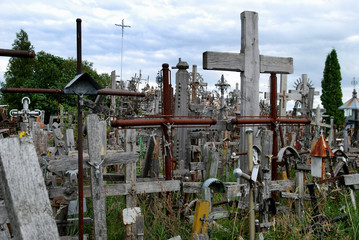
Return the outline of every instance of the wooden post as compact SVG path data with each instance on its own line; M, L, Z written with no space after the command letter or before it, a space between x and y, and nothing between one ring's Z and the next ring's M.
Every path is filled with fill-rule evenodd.
M261 158L263 177L263 190L262 195L263 193L262 199L263 201L270 198L271 196L270 188L271 176L271 163L270 163L272 154L273 132L269 130L265 130L262 134L262 154ZM265 226L269 222L269 218L268 211L264 211L262 214L262 220L263 226ZM263 227L263 230L268 231L269 227Z
M135 185L136 181L136 163L137 162L133 163L126 164L125 182L128 183ZM134 135L136 130L134 129L126 129L125 131L126 143L125 141L126 147L126 152L134 152L135 150ZM130 191L132 192L127 195L126 196L126 208L132 208L136 207L137 203L136 198L136 194L134 191ZM136 223L132 223L134 224L130 224L126 225L126 239L129 240L134 239L134 238L136 231Z
M207 178L217 178L217 174L219 161L219 153L215 147L214 146L211 148L210 149L208 157Z
M303 203L304 189L304 174L302 170L298 170L296 173L296 185L298 192L298 198L296 207L298 211L298 215L300 219L303 217L303 213L304 207Z
M255 217L254 200L253 185L254 184L250 183L249 196L249 232L250 240L254 240L255 238ZM247 128L246 133L248 136L248 154L247 152L248 157L248 161L249 171L252 172L253 166L253 131L252 129L248 129Z
M42 240L53 239L59 239L56 223L55 223L43 176L39 164L34 145L30 137L26 137L20 138L15 137L11 138L0 139L0 175L1 179L0 183L12 229L15 239L24 240L31 240L38 239Z
M93 114L89 114L87 118L87 131L88 135L89 155L89 163L92 167L91 168L91 192L93 203L93 208L94 230L95 239L107 240L106 212L106 201L105 197L103 180L102 167L101 152L102 146L101 142L100 129L101 124L100 123L97 115Z

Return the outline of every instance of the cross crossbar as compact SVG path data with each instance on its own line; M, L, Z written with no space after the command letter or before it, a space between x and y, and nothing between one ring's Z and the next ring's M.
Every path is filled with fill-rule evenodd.
M245 61L245 57L244 53L217 52L209 51L203 52L203 69L210 70L234 71L239 72L244 72L245 67L244 65ZM269 73L274 72L284 74L288 74L293 73L293 58L289 57L277 57L260 55L260 73Z

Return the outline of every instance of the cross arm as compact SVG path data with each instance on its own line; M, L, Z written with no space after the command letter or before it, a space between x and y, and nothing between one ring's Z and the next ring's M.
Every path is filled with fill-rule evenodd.
M221 52L217 52L207 51L203 53L203 69L210 70L215 70L232 71L243 72L244 70L244 54L239 53Z
M186 119L166 118L161 118L157 119L145 119L125 120L115 120L111 121L111 126L114 127L139 126L148 126L165 124L184 125L213 125L217 123L216 119Z
M207 51L203 53L203 69L210 70L218 70L229 71L244 72L244 64L245 58L243 53L219 52ZM287 57L276 57L260 55L260 73L269 73L273 72L281 74L288 74L293 73L293 58Z

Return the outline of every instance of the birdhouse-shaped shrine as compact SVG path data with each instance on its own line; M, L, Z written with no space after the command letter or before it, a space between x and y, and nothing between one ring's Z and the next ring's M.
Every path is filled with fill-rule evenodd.
M66 85L64 89L64 93L66 94L87 95L97 95L99 89L102 89L101 85L96 82L88 73L81 73L83 74L79 74Z
M333 153L326 141L323 135L322 134L316 143L310 154L311 158L311 173L313 177L319 177L324 180L325 172L325 160L335 155Z

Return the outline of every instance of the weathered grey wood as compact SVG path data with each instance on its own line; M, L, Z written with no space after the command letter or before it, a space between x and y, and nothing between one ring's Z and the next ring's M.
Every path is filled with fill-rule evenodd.
M304 163L300 163L296 164L296 169L302 171L311 171L311 165L308 165Z
M275 72L281 74L289 74L293 73L293 58L289 57L280 57L266 56L260 55L260 72L263 73L270 73Z
M73 170L77 169L78 163L77 157L66 157L62 156L60 157L49 157L48 159L49 161L47 169L52 172L56 171L60 171ZM138 159L138 153L132 152L123 152L119 153L110 154L102 155L100 159L104 159L102 166L116 165L120 164L124 164L135 163ZM90 166L86 163L89 159L89 157L84 157L84 163L83 167L85 168L89 168Z
M292 199L295 200L299 200L301 197L301 199L306 201L310 201L310 195L306 194L307 195L302 195L300 198L300 195L296 193L286 192L281 192L280 194L282 198ZM303 206L302 209L303 211ZM300 215L302 215L301 213Z
M5 200L0 200L0 223L3 223L8 222L8 216L4 201Z
M215 220L224 218L228 218L229 216L229 215L228 211L222 209L220 210L212 209L214 210L210 212L208 218L211 219ZM189 222L192 223L193 223L194 216L192 215L187 218L189 218Z
M207 168L207 179L210 178L217 178L217 172L219 164L219 153L215 147L213 147L209 150L209 154Z
M177 180L172 180L168 181L157 181L143 182L132 184L133 183L114 184L110 184L104 185L104 190L105 196L127 195L131 192L136 192L137 194L154 193L168 192L177 191L181 190L181 181ZM51 198L64 196L65 194L66 188L62 187L55 187L49 189L49 197ZM84 186L84 197L91 197L91 190L89 186ZM201 182L195 184L201 185Z
M239 72L243 72L245 67L245 53L241 53L219 52L207 51L203 53L203 69L210 70L234 71ZM293 58L287 57L276 57L266 56L260 55L260 73L269 73L273 72L285 74L293 73Z
M344 175L344 179L345 185L349 186L350 185L354 185L359 184L359 174L351 174L349 175Z
M203 55L203 65L204 69L214 69L230 71L236 71L241 72L241 116L259 116L259 78L260 72L269 73L269 72L282 73L293 73L293 58L281 58L259 55L258 40L258 14L255 12L245 11L241 13L241 49L240 53L221 53L205 52ZM245 131L241 131L240 136L240 152L246 152L248 148L247 137L246 139ZM247 156L243 156L240 167L243 172L248 172ZM259 139L254 137L254 144L259 146ZM254 132L257 132L257 127L254 127Z
M182 189L184 193L199 193L201 190L203 183L199 182L183 182L182 185Z
M190 162L190 167L191 171L201 171L206 170L206 164L203 162Z
M89 162L91 166L91 190L93 210L94 228L94 233L95 239L100 239L107 240L106 212L106 201L104 191L104 186L102 178L102 167L101 152L103 147L102 140L100 129L101 125L98 118L97 114L91 114L87 116L86 121L87 125L89 157Z
M135 150L135 141L134 137L135 133L135 129L126 129L125 132L126 139L125 146L126 152L134 152ZM136 182L136 163L130 163L126 165L125 183L135 184ZM129 208L136 207L137 203L136 199L135 198L135 192L131 192L130 194L126 195L126 208Z
M298 215L300 218L303 217L304 203L303 205L304 187L304 173L301 171L297 171L296 174L296 187L298 192L298 196L297 207Z
M56 225L52 215L52 210L44 181L37 157L34 145L30 137L25 137L21 138L10 138L0 139L0 166L1 188L5 198L5 203L14 235L16 239L23 240L27 239L31 240L38 239L59 239L59 236Z
M173 237L167 240L182 240L181 236L179 235L174 237Z
M155 140L154 136L150 136L146 152L144 162L145 160L144 166L142 172L142 177L147 177L149 174L151 164L152 160L153 153L155 145Z
M276 181L272 181L270 184L270 191L279 191L294 190L295 186L295 181L293 180L278 180Z
M5 228L2 230L0 230L0 239L3 240L10 240L14 238L11 238L10 234L8 230L7 225L2 226Z
M77 236L62 236L61 235L60 240L76 240L80 238ZM84 240L90 239L88 237L88 234L84 234L83 237Z
M142 215L140 215L136 217L136 230L137 240L143 240L144 238L144 216Z
M40 127L40 123L38 122L34 122L33 125L33 133L32 131L33 138L33 142L34 140L37 155L39 156L42 154L46 154L47 152L47 144L48 140L47 131L46 132L42 129Z
M65 142L66 150L67 152L72 151L76 150L75 149L75 146L74 133L73 129L66 129L65 134Z

